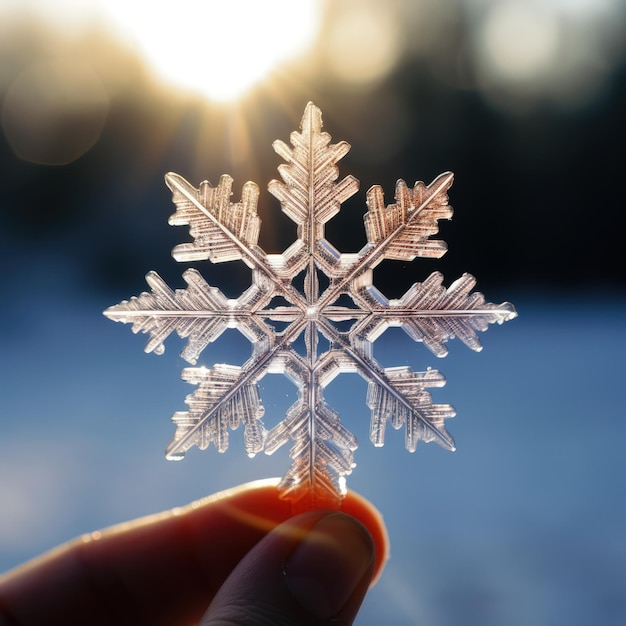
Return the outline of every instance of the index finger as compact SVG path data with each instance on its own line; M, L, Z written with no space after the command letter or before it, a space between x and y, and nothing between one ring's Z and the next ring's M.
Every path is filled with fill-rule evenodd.
M0 577L0 626L3 617L22 626L48 626L53 624L132 625L147 623L157 626L184 626L197 622L230 572L249 550L274 527L292 516L291 502L279 499L276 479L251 483L213 495L187 506L115 526L74 540ZM368 501L349 491L342 503L342 510L360 520L373 537L376 548L376 576L380 572L387 556L388 542L382 517Z

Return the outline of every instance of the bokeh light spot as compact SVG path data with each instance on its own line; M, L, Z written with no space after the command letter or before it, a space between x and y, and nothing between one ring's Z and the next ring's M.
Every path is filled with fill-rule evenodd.
M370 3L354 6L348 3L343 10L337 13L330 25L325 43L327 60L332 74L340 80L352 85L363 86L375 84L389 74L399 59L402 51L402 38L396 16L385 3Z
M57 59L33 64L25 68L10 85L5 97L1 117L2 127L7 140L16 156L26 161L48 165L63 165L73 161L88 151L98 141L108 113L109 99L98 77L89 65L75 60Z
M541 5L514 1L494 5L487 17L481 39L489 67L499 77L513 81L531 81L544 73L556 63L559 49L559 24L555 15L541 9Z

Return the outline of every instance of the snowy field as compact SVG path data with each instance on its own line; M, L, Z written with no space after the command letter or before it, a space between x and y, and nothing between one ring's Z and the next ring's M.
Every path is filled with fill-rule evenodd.
M356 469L347 484L372 501L385 516L391 539L391 559L377 587L368 596L356 624L365 625L491 626L618 625L626 624L626 404L623 395L626 367L626 302L593 294L579 300L596 303L582 305L571 299L518 298L509 294L521 317L482 336L484 351L477 354L453 342L449 357L439 361L420 345L411 345L401 331L387 333L375 346L382 365L410 364L417 370L433 365L446 375L448 386L433 391L434 401L454 404L458 416L447 423L459 450L451 454L433 444L420 444L413 456L403 449L403 433L390 431L383 449L374 449L368 439L369 410L365 404L366 383L354 375L344 375L330 386L326 397L360 440ZM165 461L162 450L174 431L169 415L186 407L182 401L191 388L180 381L179 345L170 341L164 357L143 354L144 337L131 336L128 328L107 320L99 312L113 302L92 296L50 295L44 286L35 298L14 300L2 308L0 451L0 572L76 535L187 502L249 480L282 474L289 467L286 454L248 460L235 434L228 454L192 450L181 464ZM261 389L268 424L295 399L294 388L272 376ZM242 359L247 343L228 332L204 357L216 362Z

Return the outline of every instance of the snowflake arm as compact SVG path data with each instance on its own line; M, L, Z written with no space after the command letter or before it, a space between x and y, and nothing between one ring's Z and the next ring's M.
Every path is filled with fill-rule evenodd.
M376 447L383 447L386 423L390 422L395 430L405 426L405 446L410 453L415 451L419 440L426 442L435 441L448 450L455 450L454 441L445 428L444 420L455 415L454 408L450 404L433 405L431 395L424 390L429 387L441 387L445 385L445 378L436 370L429 369L425 372L415 372L409 367L402 366L384 369L385 379L383 384L371 380L368 386L367 404L372 411L371 418L370 439Z
M360 182L350 175L337 183L338 173L337 163L350 149L348 142L330 143L330 135L322 131L321 110L309 103L302 118L301 133L291 133L292 149L281 141L274 142L274 149L287 163L280 165L278 169L283 181L272 180L268 186L269 192L280 200L283 212L298 225L298 263L291 262L292 277L309 265L309 276L312 276L313 266L317 265L328 277L343 271L342 257L325 238L324 226L339 210L342 203L358 191ZM315 300L315 296L310 293L308 301ZM351 260L355 255L345 255Z
M171 417L176 426L176 432L166 449L166 457L171 460L181 460L188 449L195 445L204 451L212 442L220 453L228 450L228 428L235 430L241 423L245 424L244 443L247 454L251 457L262 450L265 437L265 429L260 419L265 411L261 405L257 387L254 383L238 384L241 373L241 367L218 363L214 368L185 368L182 373L182 379L187 382L198 385L197 391L187 397L188 411L176 413Z
M294 270L293 264L273 257L278 255L268 255L257 245L260 223L256 210L259 192L256 183L249 182L244 185L241 203L230 203L232 180L228 175L222 176L217 188L212 188L207 181L203 181L198 190L178 174L168 173L164 179L172 191L172 197L177 209L168 222L172 225L189 225L193 242L176 246L171 253L178 262L208 260L216 263L240 259L263 276L263 282L301 308L305 308L301 295L276 272L282 261L289 273Z
M447 192L453 181L453 176L450 172L441 175L427 187L419 180L411 190L402 179L396 183L395 203L385 207L383 189L378 185L371 187L367 194L368 212L364 215L365 228L367 236L369 257L365 263L361 262L366 268L373 268L382 258L411 261L417 256L422 257L440 258L448 249L444 241L429 239L438 232L438 219L451 219L453 210L448 204Z
M234 204L230 202L233 179L227 175L222 176L217 187L213 188L207 181L203 181L197 189L176 173L168 173L165 178L166 183L171 190L177 211L168 219L171 226L188 225L194 242L177 245L171 253L177 261L184 262L209 259L213 262L221 262L242 259L251 266L258 263L254 250L258 240L260 229L260 220L256 211L259 194L258 186L250 181L243 186L241 202Z
M229 327L237 327L257 345L263 335L269 340L271 333L267 328L260 328L262 322L250 313L268 301L261 280L257 281L237 300L228 300L218 288L210 286L196 269L190 269L182 274L188 285L187 289L172 290L156 272L147 273L146 280L152 289L151 294L146 292L105 310L103 314L110 319L124 323L132 323L132 332L149 334L150 338L145 348L145 352L164 353L164 341L174 331L188 341L180 356L190 363L195 364L199 356L209 343L214 341Z
M276 371L283 373L295 383L299 391L298 400L288 411L285 419L277 424L268 434L265 453L272 454L286 443L294 442L289 454L294 462L279 485L284 497L299 503L300 508L317 508L330 505L339 506L340 497L345 493L345 476L349 475L354 467L353 454L357 447L357 439L341 424L338 413L326 403L323 397L323 390L341 371L345 371L345 356L339 352L328 351L318 362L312 371L303 357L290 350L275 360Z
M184 359L193 364L208 343L217 339L228 326L230 311L228 300L218 288L209 286L197 270L189 269L182 275L188 285L187 289L172 290L156 272L147 273L146 280L151 289L150 293L145 292L129 300L108 308L104 313L111 320L126 323L132 323L132 332L149 334L150 338L145 348L146 353L164 354L164 341L175 330L181 337L188 338L188 342L181 355Z
M476 282L473 276L465 274L455 281L447 289L443 284L443 276L438 272L434 272L422 283L416 283L399 299L389 300L368 282L362 281L354 296L361 306L371 311L370 315L354 329L353 335L366 337L373 342L390 326L400 326L415 341L422 342L432 353L441 358L447 356L448 350L444 344L451 339L458 338L473 351L479 351L483 348L475 331L485 331L491 323L501 324L517 316L514 308L508 301L498 305L486 302L481 292L471 292Z

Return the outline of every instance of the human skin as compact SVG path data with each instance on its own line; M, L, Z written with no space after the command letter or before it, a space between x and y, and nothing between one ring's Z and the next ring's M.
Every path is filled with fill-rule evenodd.
M111 527L82 537L54 549L0 577L0 626L105 625L129 625L174 626L240 624L351 624L365 594L382 569L388 553L387 533L381 517L370 503L350 491L342 501L340 512L317 510L294 515L291 503L279 498L275 480L251 483L207 497L190 505Z

